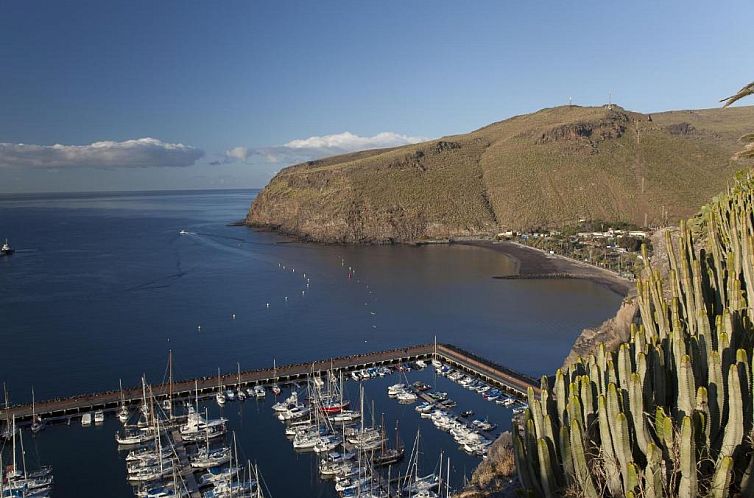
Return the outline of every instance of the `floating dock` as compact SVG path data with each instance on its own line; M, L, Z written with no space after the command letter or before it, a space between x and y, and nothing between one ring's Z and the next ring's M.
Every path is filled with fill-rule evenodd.
M322 375L331 370L335 374L379 366L394 366L419 360L436 360L479 378L499 388L508 394L523 400L529 387L539 393L539 383L536 379L497 364L449 344L424 344L408 347L288 365L240 372L240 383L238 373L228 373L220 376L219 382L226 388L235 389L252 387L256 385L287 384L304 380L311 375ZM119 390L107 391L36 402L34 411L45 421L67 420L95 410L114 411L121 406L121 394ZM192 399L196 395L203 397L214 395L218 388L218 376L207 376L198 378L172 382L173 399ZM0 420L16 418L17 423L31 423L32 404L19 404L0 410ZM124 389L125 404L135 406L142 402L142 387ZM160 401L168 398L170 391L169 383L152 385L153 396Z

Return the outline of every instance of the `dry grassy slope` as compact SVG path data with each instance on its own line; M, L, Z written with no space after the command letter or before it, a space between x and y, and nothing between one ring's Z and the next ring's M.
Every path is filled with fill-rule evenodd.
M724 188L734 172L748 164L729 160L740 147L736 139L754 127L754 107L669 112L649 115L602 107L571 107L552 108L495 123L473 132L409 146L356 153L293 166L282 170L258 196L247 217L248 224L271 227L316 240L336 242L389 242L493 233L507 227L519 229L560 225L582 218L632 222L643 225L645 214L649 222L659 222L664 209L671 221L692 215L705 200Z

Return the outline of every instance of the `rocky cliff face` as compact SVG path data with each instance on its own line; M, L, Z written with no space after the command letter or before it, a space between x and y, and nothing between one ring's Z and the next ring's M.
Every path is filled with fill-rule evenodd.
M670 112L650 116L626 111L616 106L587 108L572 106L548 109L499 122L471 133L398 148L360 152L297 165L280 171L254 201L245 221L252 226L274 229L315 241L350 243L386 243L493 234L503 229L522 229L560 226L582 218L641 223L689 217L707 199L725 187L726 180L747 164L730 160L740 146L737 141L754 123L754 108Z
M270 228L315 241L346 243L384 243L416 241L423 239L445 239L455 236L494 233L496 225L493 214L483 194L482 173L475 159L483 145L479 143L462 143L442 140L399 149L369 152L312 162L282 170L258 196L247 215L247 223L253 226Z

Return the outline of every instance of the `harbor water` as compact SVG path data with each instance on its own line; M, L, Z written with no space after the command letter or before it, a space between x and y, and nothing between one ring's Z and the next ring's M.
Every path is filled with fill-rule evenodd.
M614 313L622 297L590 281L492 279L511 272L515 264L497 251L460 245L353 247L301 243L283 236L232 225L244 217L256 190L213 191L0 196L0 237L7 237L17 250L14 256L0 258L0 318L0 378L8 387L12 402L30 401L32 386L38 399L117 388L120 378L126 386L138 385L143 373L150 383L165 380L168 351L173 351L175 377L213 376L219 368L225 372L319 359L434 341L450 343L535 377L559 367L581 329L601 322ZM25 432L26 458L55 467L55 498L133 495L125 479L124 464L112 438L119 422L109 417L101 427L82 428L79 423L52 426L33 437ZM256 461L273 497L336 496L331 483L319 480L313 455L295 453L270 409L273 399L229 403L221 410L237 436L240 456ZM401 405L386 396L386 386L399 381L395 375L363 382L370 413L383 420L391 437L397 420L401 437L409 449L420 427L423 470L429 474L437 464L441 451L451 458L453 486L459 486L480 459L460 452L453 440L415 412L412 405ZM498 424L496 434L510 426L510 409L483 400L477 395L428 370L408 373L408 381L421 380L447 392L458 404L457 411L468 409ZM358 384L352 380L345 384L353 404L358 402ZM208 402L216 416L221 409Z

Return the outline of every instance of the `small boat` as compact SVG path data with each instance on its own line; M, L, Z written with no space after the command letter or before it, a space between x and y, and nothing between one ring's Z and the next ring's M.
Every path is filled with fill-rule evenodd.
M417 399L417 395L412 392L407 390L397 394L397 398L399 402L408 403L412 403L416 401Z
M215 396L217 404L221 407L225 405L226 400L226 396L223 392L222 388L220 372L220 370L218 367L218 391Z
M185 230L186 229L181 229L179 232L179 235L188 235L191 233Z
M271 389L274 395L280 395L281 391L281 389L279 385L276 384L272 386Z
M254 385L254 394L256 398L263 398L266 396L266 392L264 387L260 385L256 385L255 387Z
M148 431L136 430L130 429L132 430L126 430L122 433L116 433L115 436L116 441L119 445L126 446L142 445L155 439L155 435L153 431ZM91 425L91 418L88 424Z
M207 448L201 448L197 454L197 455L191 458L191 467L198 469L206 469L222 465L229 462L231 457L230 448L225 447L217 450L210 450Z
M7 239L6 239L4 243L0 249L0 255L3 256L9 256L13 254L14 254L15 250L10 246Z
M92 424L92 414L88 412L82 415L81 421L81 425L84 426L91 426Z
M35 408L35 399L34 390L32 387L32 420L31 429L32 433L37 433L41 431L44 427L44 423L40 416L36 415Z
M102 424L104 421L104 414L103 410L97 410L94 415L94 420L95 424Z

